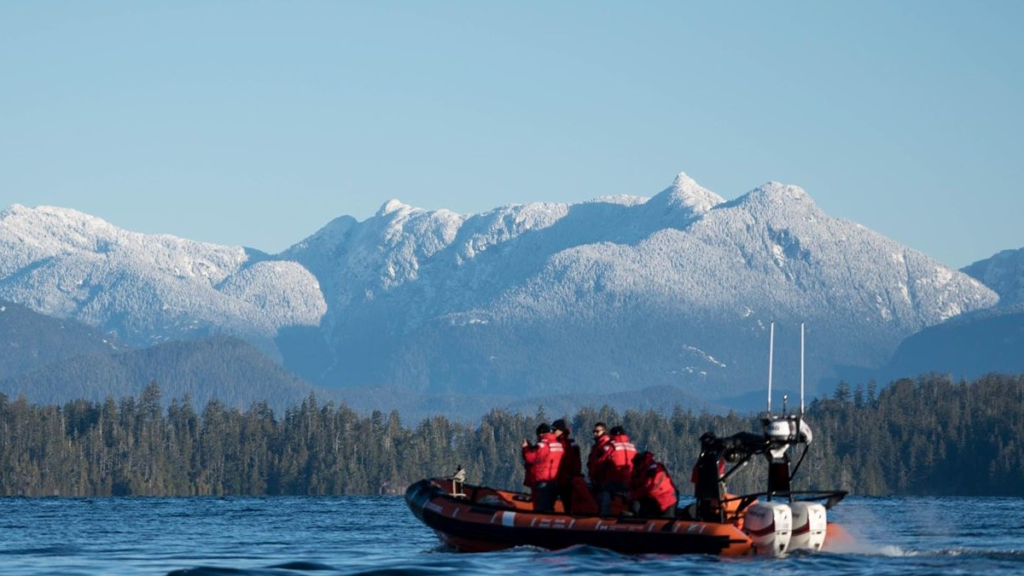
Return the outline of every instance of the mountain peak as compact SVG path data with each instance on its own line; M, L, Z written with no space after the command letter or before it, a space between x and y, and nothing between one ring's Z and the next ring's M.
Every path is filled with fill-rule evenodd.
M987 259L976 262L960 270L998 292L1000 298L999 306L1004 309L1024 302L1024 248L1013 250L1003 250Z
M774 181L769 181L751 191L748 195L751 199L764 201L771 203L799 203L808 202L813 203L813 201L807 192L803 188L793 185L788 185Z
M73 209L49 206L27 207L19 204L15 204L0 213L0 245L7 239L20 243L27 242L39 250L50 255L58 254L69 248L89 250L95 249L97 245L116 241L120 233L118 228L102 219Z
M92 227L113 228L111 224L102 219L71 208L48 206L29 207L19 204L14 204L0 213L0 219L6 219L10 217L33 218L55 223L64 226L71 224L79 226L87 225Z
M679 172L672 183L672 189L681 190L691 188L699 188L699 186L694 179L684 172Z
M18 214L31 209L21 204L15 203L4 209L0 214L0 219L12 214Z
M721 196L701 186L684 172L680 172L673 181L672 185L655 196L648 201L648 206L653 209L663 209L666 214L681 211L690 216L703 214L725 201Z
M413 211L415 208L402 202L397 199L390 199L381 206L376 215L378 217L382 217L399 212L406 212Z
M729 203L730 206L744 206L748 209L763 213L781 214L788 213L821 212L811 197L802 187L769 181L752 190Z
M701 186L684 172L680 172L675 178L671 187L671 197L677 200L680 205L690 207L699 212L705 212L717 204L724 202L722 197Z

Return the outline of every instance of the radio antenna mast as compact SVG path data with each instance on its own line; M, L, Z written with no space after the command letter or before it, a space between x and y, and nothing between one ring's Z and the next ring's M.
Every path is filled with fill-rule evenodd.
M768 380L767 412L767 416L771 417L772 385L773 361L774 328L774 322L771 322L770 327L770 338L769 357Z
M805 384L804 355L805 345L804 347L805 338L804 323L801 323L801 345L800 368L800 415L803 416L804 412L804 397Z

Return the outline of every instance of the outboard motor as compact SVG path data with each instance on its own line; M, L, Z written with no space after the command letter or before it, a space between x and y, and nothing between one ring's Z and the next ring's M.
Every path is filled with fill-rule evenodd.
M780 556L786 553L791 543L793 520L792 510L788 505L778 502L759 502L747 508L744 524L744 532L752 539L755 553L759 555Z
M796 502L790 505L792 512L792 534L789 545L789 550L800 550L819 551L824 544L827 530L826 507L820 503L804 502Z

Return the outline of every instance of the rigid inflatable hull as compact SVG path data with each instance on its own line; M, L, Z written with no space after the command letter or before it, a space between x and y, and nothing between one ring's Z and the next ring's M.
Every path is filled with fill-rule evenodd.
M453 497L447 489L437 485L441 481L423 480L410 486L405 495L407 503L414 515L436 532L442 541L462 551L471 552L492 551L518 546L532 546L555 550L577 545L589 545L628 554L658 553L679 554L747 555L752 552L752 540L734 525L672 519L604 518L592 516L575 516L558 513L535 513L523 506L512 505L496 506L473 502L471 497Z

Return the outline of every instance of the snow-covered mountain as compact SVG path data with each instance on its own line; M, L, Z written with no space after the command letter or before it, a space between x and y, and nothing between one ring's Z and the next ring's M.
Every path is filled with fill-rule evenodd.
M973 277L992 289L1000 296L999 306L1003 308L1011 307L1024 302L1024 248L1013 250L1004 250L987 259L976 262L962 269L963 272Z
M278 355L273 341L282 327L317 325L326 308L317 280L298 263L272 259L259 252L186 240L168 235L149 235L122 230L102 220L70 209L48 207L28 208L17 204L0 213L0 298L23 304L34 310L57 318L71 318L118 336L123 341L136 346L145 346L166 340L226 333L247 339L272 355Z
M279 256L299 262L318 278L329 308L322 324L331 361L305 376L320 383L339 385L395 385L418 393L541 396L553 393L608 393L670 384L707 399L723 399L763 388L766 379L769 323L778 322L776 377L796 388L799 368L798 326L804 321L808 328L807 370L810 389L843 366L878 367L906 336L958 314L995 305L997 296L979 282L857 224L827 216L801 188L770 182L729 203L681 173L669 188L651 198L615 197L578 204L536 204L507 206L472 216L414 208L392 199L364 223L343 216Z
M955 316L996 305L997 295L978 281L854 223L827 216L801 188L770 182L729 203L681 173L670 187L653 197L617 196L576 204L543 203L505 206L474 216L415 208L392 199L365 222L342 216L278 256L173 237L128 232L74 210L14 206L0 213L0 297L54 317L76 319L137 346L214 334L235 335L261 347L312 383L328 386L397 392L406 401L424 394L444 401L488 397L507 405L509 398L595 398L642 390L679 390L682 395L720 404L763 390L767 376L769 324L777 322L775 386L793 391L799 384L799 323L807 323L807 383L810 390L849 367L872 369L882 366L905 337Z
M886 365L875 377L881 381L904 377L913 377L923 372L949 373L955 378L973 379L992 372L1015 373L1024 372L1024 356L1021 352L1024 341L1024 248L1015 250L1004 250L987 259L973 263L961 270L996 291L1000 299L996 307L966 313L912 335L902 342Z

